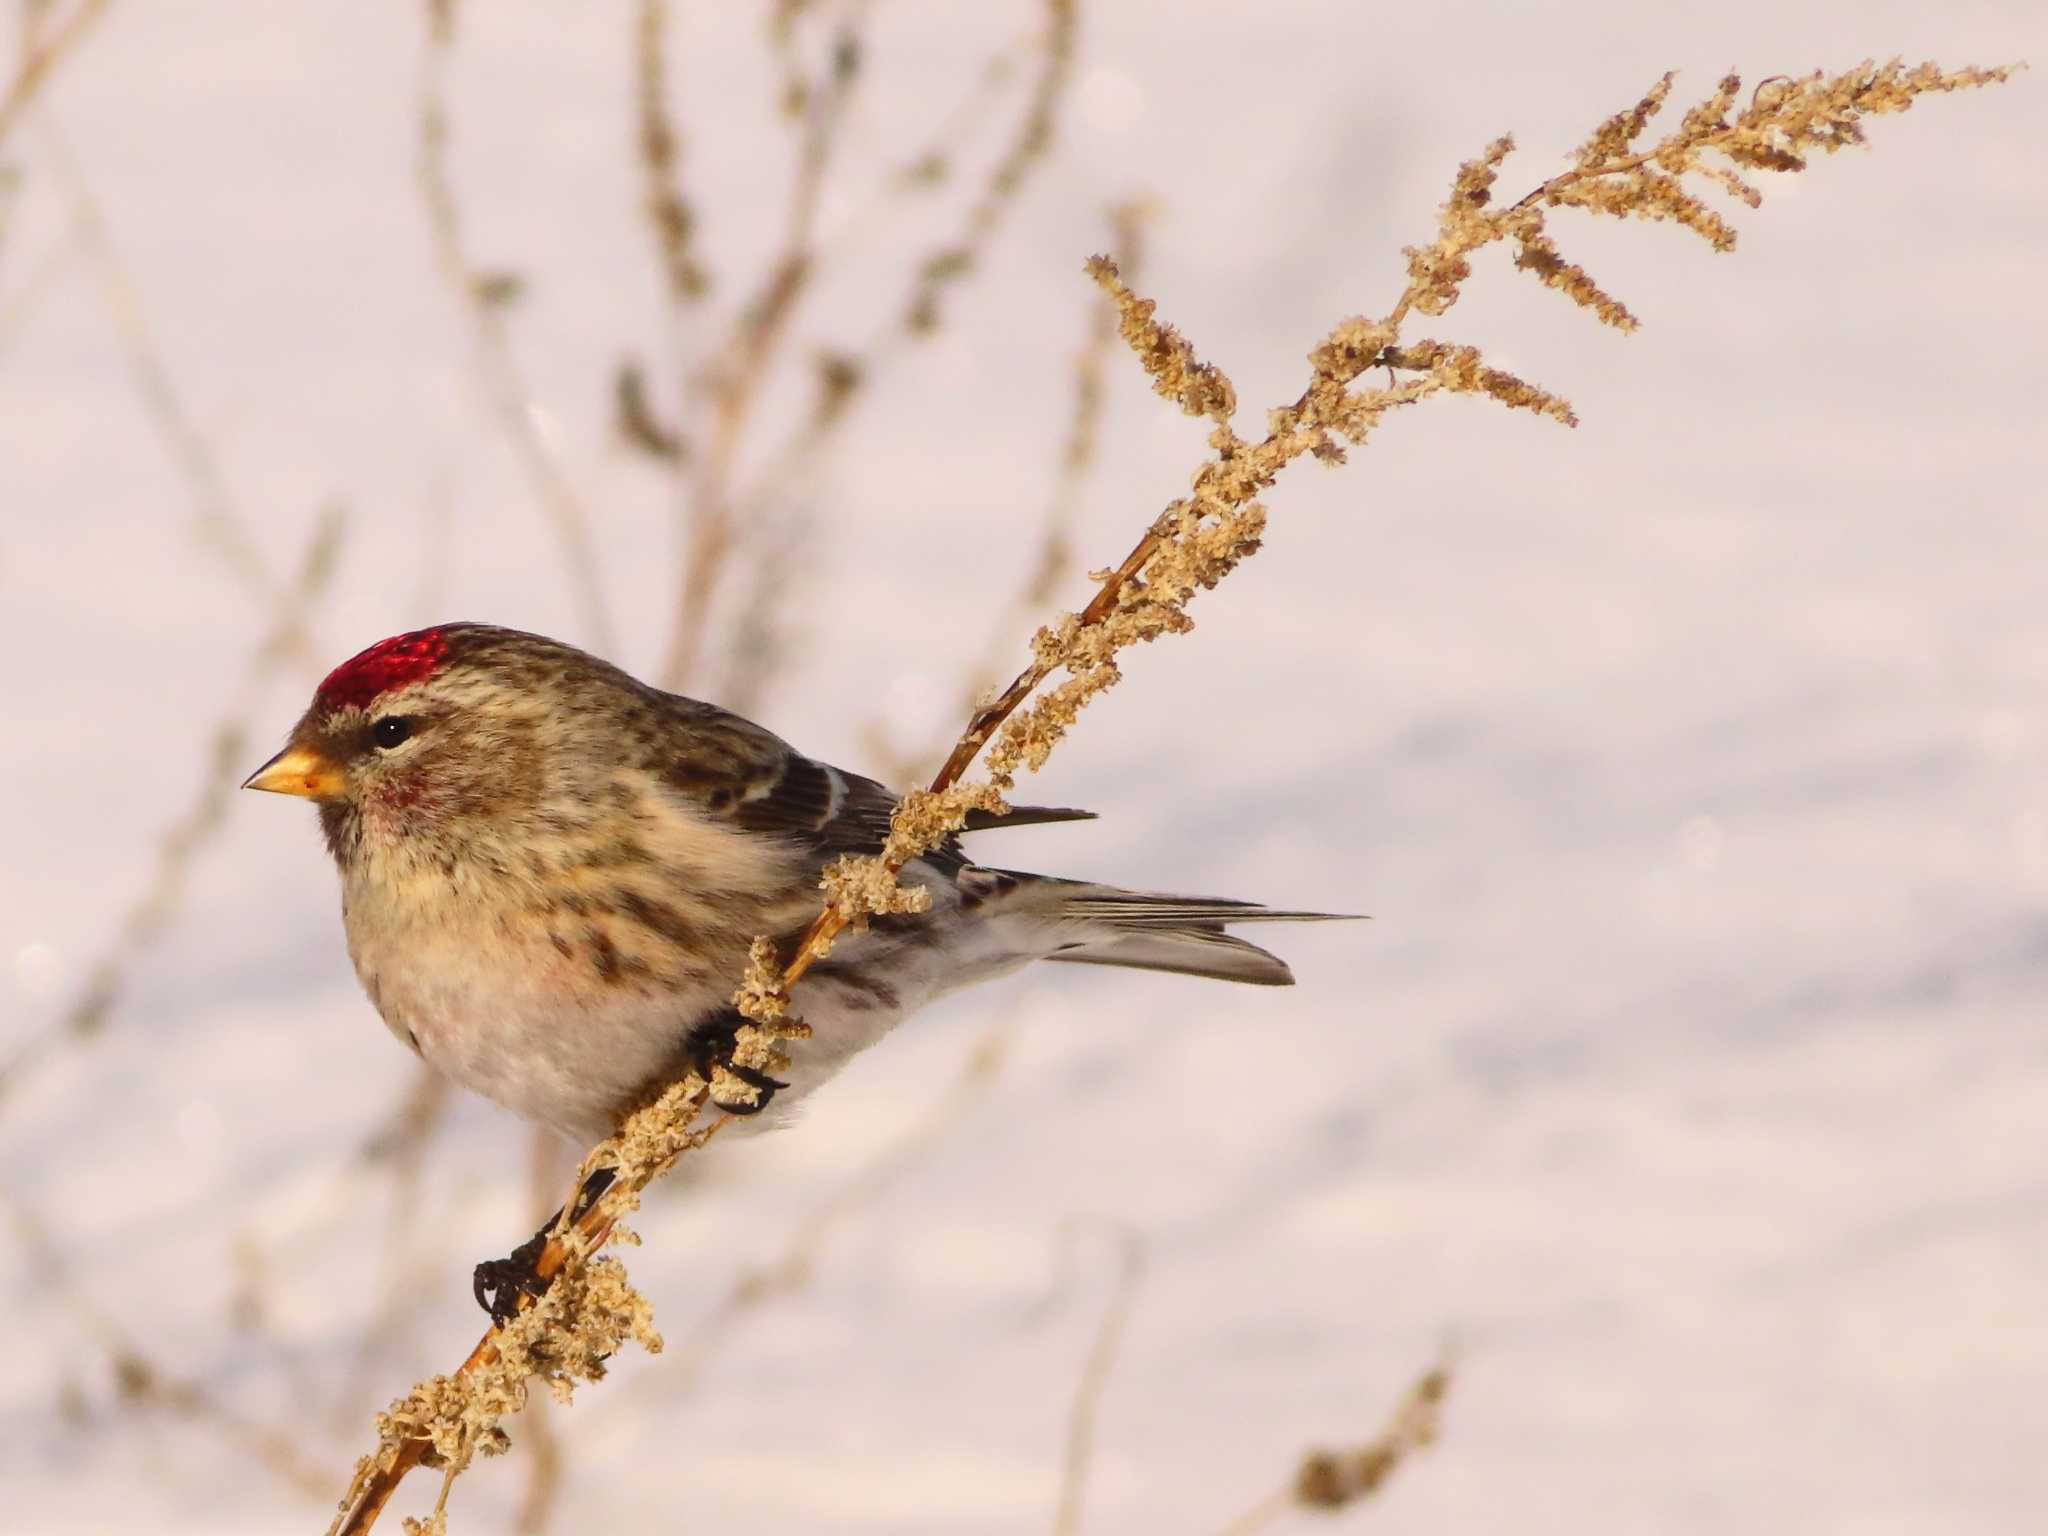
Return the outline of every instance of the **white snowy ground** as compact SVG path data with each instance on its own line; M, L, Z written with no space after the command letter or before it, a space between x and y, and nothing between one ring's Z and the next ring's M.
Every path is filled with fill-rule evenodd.
M632 1262L677 1350L629 1358L564 1415L565 1531L1046 1529L1070 1397L1114 1274L1106 1216L1143 1234L1150 1266L1101 1414L1088 1529L1204 1532L1265 1492L1306 1444L1361 1438L1448 1340L1461 1365L1443 1445L1354 1523L1410 1531L1940 1533L2033 1530L2048 1499L2048 605L2042 433L2042 78L1876 124L1875 147L1773 188L1729 258L1669 229L1560 226L1560 239L1647 322L1621 339L1493 261L1439 326L1571 395L1578 432L1462 402L1397 420L1342 474L1300 469L1275 492L1269 549L1198 610L1199 633L1139 656L1033 792L1102 811L1098 824L1005 835L1002 860L1141 883L1372 912L1376 922L1280 934L1303 984L1275 994L1108 973L1034 977L927 1016L836 1084L797 1130L729 1152L655 1202ZM943 333L879 387L826 481L802 586L804 661L762 712L813 750L857 762L867 721L926 740L1035 540L1107 200L1144 190L1162 207L1145 285L1259 410L1298 389L1304 350L1340 315L1385 305L1456 161L1513 127L1519 185L1667 66L1697 95L1730 63L1754 77L1896 53L1957 63L2048 57L2037 4L1327 5L1090 5L1060 148ZM355 1357L382 1282L390 1181L355 1158L413 1078L346 973L329 870L302 807L243 795L95 1042L61 1052L0 1104L3 1193L55 1228L72 1296L12 1237L0 1249L10 1323L0 1387L0 1506L8 1532L318 1530L327 1511L200 1426L119 1402L80 1293L234 1412L289 1428L337 1492L375 1405L461 1355L477 1331L465 1269L528 1230L525 1133L467 1102L431 1149L417 1320L366 1368ZM395 629L453 615L579 635L551 533L480 395L410 180L418 20L403 7L119 5L5 151L23 179L0 251L0 307L29 287L72 223L46 129L59 128L136 284L135 298L273 570L289 568L327 498L349 509L343 568L310 625L330 660ZM196 785L265 616L195 535L192 490L137 394L92 261L69 256L0 333L0 654L6 655L0 1048L38 1036L74 993ZM665 483L609 437L607 375L622 350L655 351L658 307L630 157L626 8L474 7L456 60L455 154L472 248L530 278L512 334L577 488L596 510L625 663L654 664L675 550ZM686 169L727 296L779 221L788 136L762 116L763 49L743 7L679 8ZM1013 1029L1007 1064L925 1154L827 1235L809 1288L742 1321L699 1378L677 1354L740 1268L771 1259L839 1183L928 1116L991 1020ZM983 51L1034 9L891 1L848 143L857 187L953 102ZM1113 559L1195 462L1199 437L1114 359L1107 456L1084 501L1082 563ZM902 292L896 267L949 223L934 213L878 238L805 311L804 341L857 341ZM457 1530L508 1529L531 1447L458 1486ZM259 699L252 764L299 709L311 676L287 668ZM251 1253L264 1273L260 1327L230 1313Z

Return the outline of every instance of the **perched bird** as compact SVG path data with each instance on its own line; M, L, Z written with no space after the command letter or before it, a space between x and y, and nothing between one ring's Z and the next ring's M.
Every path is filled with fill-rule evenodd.
M879 783L808 758L765 729L710 704L663 692L568 644L494 626L461 622L415 631L373 645L327 675L287 742L244 786L312 799L340 874L348 952L367 995L395 1036L451 1079L584 1145L612 1132L621 1116L689 1068L724 1063L740 1018L729 1002L754 935L792 939L819 910L819 872L838 855L879 850L896 796ZM1229 923L1329 917L1232 901L1156 895L979 866L954 838L905 868L903 878L932 892L929 913L875 920L869 934L844 941L794 989L793 1004L815 1033L794 1050L785 1081L746 1071L721 1107L740 1114L787 1106L932 998L1040 959L1139 968L1268 985L1293 982L1279 958L1223 931ZM975 816L967 830L1088 818L1086 811L1019 807L1003 818Z

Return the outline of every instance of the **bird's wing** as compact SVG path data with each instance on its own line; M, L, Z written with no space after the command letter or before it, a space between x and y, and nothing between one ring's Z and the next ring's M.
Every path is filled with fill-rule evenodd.
M703 812L754 833L797 841L822 861L843 853L872 853L881 849L898 795L879 782L803 755L771 732L729 712L691 700L676 698L675 728L663 772L665 782ZM1014 807L1007 817L971 812L964 830L972 832L1000 826L1091 819L1093 812L1054 807ZM926 856L956 866L966 861L955 837Z

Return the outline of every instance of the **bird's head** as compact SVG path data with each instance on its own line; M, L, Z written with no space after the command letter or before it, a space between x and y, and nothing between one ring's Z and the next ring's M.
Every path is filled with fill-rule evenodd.
M562 706L565 695L584 694L612 670L570 646L486 625L449 624L402 634L380 642L340 665L323 680L284 749L250 776L243 787L304 797L318 803L329 846L345 864L367 846L447 853L486 834L493 843L516 837L544 796L549 762L560 757L581 710Z

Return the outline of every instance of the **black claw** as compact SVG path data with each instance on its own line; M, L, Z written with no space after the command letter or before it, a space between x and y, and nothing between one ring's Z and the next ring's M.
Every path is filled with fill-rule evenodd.
M728 1063L723 1067L726 1072L757 1091L757 1098L751 1103L736 1100L729 1102L713 1098L713 1103L722 1111L737 1116L748 1116L757 1114L766 1109L777 1091L790 1087L788 1083L774 1078L757 1069Z
M519 1313L521 1296L537 1300L547 1289L551 1278L539 1275L536 1266L551 1227L551 1223L503 1258L480 1262L473 1269L473 1293L479 1306L489 1314L495 1325L502 1327Z
M547 1242L561 1218L560 1211L505 1258L480 1262L473 1268L473 1294L479 1306L490 1315L495 1325L502 1327L518 1314L521 1296L535 1300L545 1294L553 1277L539 1275L536 1264ZM580 1219L616 1180L616 1170L605 1166L590 1173L578 1190L571 1220Z

